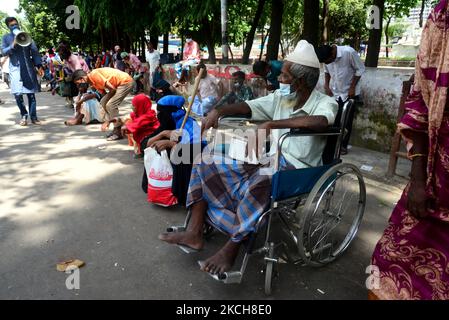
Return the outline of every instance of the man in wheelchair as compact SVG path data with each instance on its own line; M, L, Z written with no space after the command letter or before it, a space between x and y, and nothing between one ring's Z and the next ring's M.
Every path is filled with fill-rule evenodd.
M235 161L231 164L215 163L207 164L203 161L193 167L187 202L191 215L186 231L165 233L159 236L160 240L196 251L203 249L203 226L206 220L219 230L229 235L231 239L216 254L200 264L202 270L214 274L221 274L231 269L238 254L241 244L254 232L257 221L270 205L271 181L272 176L260 173L260 169L270 165L256 165ZM283 90L278 90L268 96L238 104L224 106L211 111L203 122L203 130L218 126L219 118L229 115L242 115L251 116L251 119L266 121L257 128L271 133L273 142L277 142L282 134L294 128L318 131L323 130L334 123L338 110L338 106L335 100L315 90L320 74L320 65L312 45L303 40L299 42L294 52L286 58L279 80L282 86L290 86L290 94L285 94ZM317 166L322 164L322 156L326 143L326 137L315 136L311 137L295 137L284 144L282 150L282 166L300 169L308 165ZM276 156L276 148L270 148L270 156Z

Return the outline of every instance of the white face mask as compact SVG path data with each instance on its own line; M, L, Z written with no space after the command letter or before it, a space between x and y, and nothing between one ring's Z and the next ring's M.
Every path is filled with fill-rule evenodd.
M186 41L188 43L192 42L192 39L191 38L187 38Z
M287 84L281 83L280 84L279 92L280 92L282 96L287 96L291 94L291 84Z

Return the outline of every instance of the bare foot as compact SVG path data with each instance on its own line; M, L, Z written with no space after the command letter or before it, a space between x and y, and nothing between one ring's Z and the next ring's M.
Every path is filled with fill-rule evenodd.
M240 243L235 243L231 241L228 241L225 246L221 249L213 256L203 262L203 266L202 271L208 272L212 274L220 274L231 270L239 251Z
M197 233L189 231L186 232L179 232L167 233L163 233L159 235L159 239L170 244L174 244L183 245L187 246L195 250L203 250L204 242L201 233Z
M64 122L66 124L64 125L70 126L81 125L84 115L80 115L70 119Z

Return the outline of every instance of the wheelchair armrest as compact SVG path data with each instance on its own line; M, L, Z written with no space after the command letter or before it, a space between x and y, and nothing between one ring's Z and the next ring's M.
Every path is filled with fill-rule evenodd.
M251 115L249 114L245 115L229 115L223 116L219 118L219 121L224 120L244 120L251 119Z
M309 129L291 129L290 131L290 135L299 136L312 136L316 135L331 136L338 135L341 133L341 129L342 128L338 127L331 126L321 131L317 131Z

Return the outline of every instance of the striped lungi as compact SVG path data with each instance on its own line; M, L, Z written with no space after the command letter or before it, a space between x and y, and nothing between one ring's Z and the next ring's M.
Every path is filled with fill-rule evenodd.
M235 160L227 159L227 162L232 164L224 164L220 156L219 161L215 161L211 164L202 162L193 166L188 195L187 200L187 208L195 203L203 200L208 203L208 215L214 226L223 232L229 234L233 242L240 242L252 232L255 231L255 226L258 220L270 205L271 185L272 176L259 171L260 169L268 167L270 165L254 165L245 163Z

